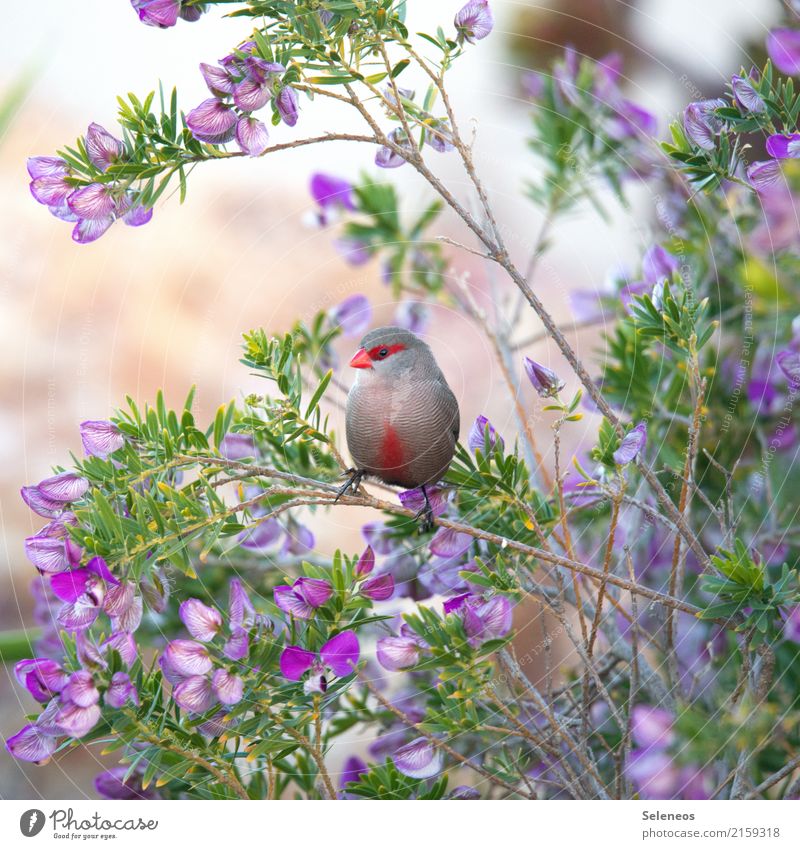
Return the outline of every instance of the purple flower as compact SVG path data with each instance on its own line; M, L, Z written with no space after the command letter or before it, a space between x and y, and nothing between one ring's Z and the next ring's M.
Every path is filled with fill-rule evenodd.
M222 704L229 705L234 705L241 701L243 696L244 684L242 678L232 673L225 669L219 668L216 669L212 678L212 688L216 696Z
M444 119L428 118L424 123L427 128L425 135L425 143L438 152L445 153L452 151L455 147L452 138L452 131L448 122Z
M251 112L260 110L271 100L272 92L269 81L262 77L248 77L236 84L233 90L233 97L236 107L244 112Z
M250 156L256 157L262 155L268 147L269 141L269 133L265 123L251 116L242 116L236 124L236 140L242 151Z
M792 134L788 135L776 134L769 136L766 142L766 149L770 156L776 159L791 159L800 158L800 134Z
M533 101L538 101L543 95L545 91L545 79L542 73L534 71L525 71L520 78L520 84L524 93Z
M153 216L153 212L152 208L148 208L137 201L133 201L129 210L122 216L122 220L130 227L141 227L149 222Z
M29 508L33 510L36 514L44 517L54 519L59 516L67 509L68 505L63 502L47 498L40 491L37 486L27 486L21 488L20 493L23 500Z
M137 11L140 21L149 26L167 28L174 26L177 22L181 8L181 0L131 0L132 7Z
M746 171L749 182L757 192L763 192L768 190L777 185L782 175L782 170L780 164L774 159L756 162L747 167Z
M216 636L222 625L222 617L218 610L206 605L198 599L191 598L181 603L179 610L179 616L192 637L203 642L208 642Z
M185 21L191 23L198 21L202 16L205 10L202 7L194 5L196 6L182 6L180 13L180 18Z
M147 799L156 798L151 788L144 790L142 786L141 777L135 774L126 777L129 767L122 765L97 775L94 780L95 789L101 797L111 800L124 800Z
M124 437L117 427L109 421L83 421L80 426L80 434L85 453L89 456L95 456L105 459L124 445Z
M787 379L791 387L800 388L800 353L793 350L785 350L780 352L776 355L775 360L779 368Z
M279 662L282 675L290 681L299 681L310 670L311 674L304 684L304 692L325 692L327 688L327 669L340 678L352 674L359 660L360 654L359 641L354 631L346 630L327 641L322 647L318 655L301 647L292 645L285 648L281 654Z
M475 788L465 785L459 785L449 792L445 798L449 800L466 800L470 801L479 800L481 796L480 792Z
M94 682L91 673L85 670L79 670L70 675L66 684L61 691L61 701L70 702L82 708L87 708L98 703L100 698L100 694Z
M255 611L251 600L238 579L232 579L229 585L229 601L228 610L231 629L236 629L245 627L249 628L255 622Z
M795 606L790 610L783 627L783 635L785 639L800 643L800 606Z
M360 577L368 575L373 571L375 564L375 556L372 547L368 545L357 562L354 571L355 575Z
M488 641L506 636L512 628L512 608L509 600L502 596L493 596L487 602L471 594L465 594L462 601L455 606L450 606L448 613L454 612L460 615L464 624L464 629L471 646L478 647Z
M647 441L647 431L645 422L640 422L630 431L623 437L618 448L613 453L614 462L619 465L625 465L631 462L645 449Z
M90 221L99 221L103 223L109 220L112 224L114 217L118 210L118 203L112 186L97 183L92 183L74 191L68 198L67 203L70 210L80 219L86 219Z
M41 177L60 176L65 176L69 174L69 168L65 160L59 157L43 156L34 156L28 158L26 166L30 177L36 179Z
M418 335L424 333L430 319L428 308L422 301L405 300L400 303L396 309L394 319L396 325L412 332Z
M259 522L241 533L238 538L238 544L243 548L256 551L264 551L276 542L280 537L282 533L282 528L279 522L275 518L259 521Z
M315 544L315 538L313 533L308 527L290 519L287 527L284 542L280 553L285 556L301 556L312 550Z
M57 747L56 735L47 733L36 723L25 725L17 734L10 737L6 740L6 747L10 754L19 760L41 764L46 763L55 751Z
M339 326L345 336L360 336L368 327L372 319L372 308L367 297L359 293L348 297L330 311L329 316L332 324Z
M138 693L128 674L120 671L113 674L111 681L104 697L105 704L113 708L121 708L129 701L135 705L139 705L139 700Z
M800 75L800 31L786 28L779 28L770 32L766 41L766 45L769 56L776 68L782 73L789 75Z
M201 714L209 710L216 703L215 694L210 681L203 675L198 674L186 678L176 685L173 691L173 696L177 704L183 709L192 713Z
M379 149L375 157L375 164L379 167L387 169L401 167L407 160L392 148L383 146ZM409 152L413 150L413 145L402 129L397 128L388 133L388 140L396 146Z
M551 397L561 391L565 387L565 382L558 377L553 371L529 358L524 356L523 365L529 380L534 388L541 397Z
M741 110L744 114L751 113L759 114L765 112L766 106L763 99L756 91L751 80L745 77L736 75L732 77L731 84L732 90L736 101Z
M358 782L361 776L369 771L367 765L363 760L357 756L350 756L344 763L339 783L340 789L344 790L349 783Z
M216 65L212 65L205 63L201 63L199 67L204 80L210 91L215 97L219 97L233 94L235 86L234 79L230 72L227 68Z
M72 232L72 239L79 244L90 244L99 238L111 227L114 222L114 216L109 216L101 219L82 218L78 220Z
M633 740L637 747L630 755L625 767L626 774L633 783L640 797L650 799L668 799L673 798L696 799L709 798L713 785L707 772L693 765L679 768L667 750L675 741L673 714L662 708L645 705L636 705L631 714L631 731Z
M280 91L275 99L275 105L280 116L284 123L291 127L296 125L298 118L298 101L296 92L289 86L285 86Z
M782 391L782 385L781 372L788 377L781 367L781 362L791 369L791 357L787 359L778 354L773 358L768 350L764 348L756 352L747 386L747 397L754 411L760 416L773 416L783 405L784 397Z
M57 573L51 576L51 589L56 596L66 603L59 612L57 620L64 629L71 631L79 631L88 627L96 620L102 609L110 617L113 631L134 631L140 623L142 612L141 597L136 597L133 584L128 582L122 583L111 574L104 560L100 557L93 557L85 567Z
M635 749L630 755L625 767L626 774L636 788L641 798L650 799L670 799L675 797L680 787L680 773L669 754L659 749Z
M483 452L485 449L486 432L488 428L488 438L490 451L499 442L501 449L504 445L504 440L497 432L486 416L478 415L470 430L467 441L469 449L474 452L480 450Z
M423 588L431 595L438 594L442 595L465 591L468 587L468 582L460 573L465 572L479 572L478 568L474 561L465 561L465 553L450 557L432 557L423 564L416 574L418 586L415 591L419 596L419 586Z
M355 212L357 208L354 200L352 183L340 177L320 172L316 172L312 175L310 183L310 191L313 199L323 212L339 209Z
M466 41L473 44L477 41L487 37L492 31L494 24L494 18L488 0L471 0L456 13L454 20L454 25L457 31L457 37L460 44Z
M371 522L362 526L361 532L365 540L374 552L381 555L391 554L395 548L391 530L383 522Z
M124 146L122 142L113 136L98 123L90 123L85 138L85 143L87 154L93 165L101 171L106 171L109 166L117 162L122 156L124 152Z
M48 206L52 211L59 210L59 217L63 213L71 213L67 205L67 200L74 190L74 186L67 180L67 173L37 177L29 185L32 196L38 203Z
M460 557L466 553L472 542L472 537L467 534L461 533L449 528L439 528L431 540L429 546L431 553L439 557L446 558Z
M442 754L427 738L420 737L398 749L394 754L392 758L397 769L406 776L417 779L426 779L431 778L441 772L442 766Z
M382 601L391 598L394 593L394 580L391 574L384 573L368 579L361 585L360 592L362 595L375 601Z
M140 588L144 600L153 611L157 613L162 613L166 610L170 594L170 587L162 571L160 570L153 570L150 574L150 578L140 581Z
M233 109L216 98L211 98L204 101L197 107L189 112L186 118L186 125L197 140L211 144L218 145L226 143L233 139L236 132L237 116Z
M36 488L42 497L52 502L59 502L63 504L67 504L78 500L85 494L89 487L89 481L76 473L66 471L41 481Z
M28 159L27 164L27 170L33 181L28 185L32 195L37 202L47 206L56 214L57 209L59 216L66 207L67 197L74 191L74 187L68 180L70 172L66 162L58 157L35 156Z
M425 500L421 488L416 488L409 490L405 490L398 493L399 500L405 508L417 512L421 510L425 507ZM427 487L426 489L430 505L435 517L443 514L447 508L447 501L441 489L434 487Z
M245 433L228 433L222 440L219 446L220 453L225 459L233 461L255 457L257 453L253 436Z
M359 266L368 262L372 256L373 248L369 242L359 238L348 236L343 236L334 240L333 245L337 252L345 261L354 266Z
M17 679L31 694L38 701L45 704L49 701L67 685L68 675L57 662L48 658L34 658L20 661L14 665L14 674Z
M70 701L63 704L54 717L54 725L62 733L74 738L81 738L91 731L100 719L101 715L101 710L98 704L94 703L86 706L82 706Z
M401 670L413 667L419 662L422 652L426 648L426 644L418 636L408 633L408 634L395 637L382 637L377 641L376 650L376 657L382 667L391 671Z
M213 664L206 647L200 643L192 640L182 639L176 639L169 642L162 654L159 662L166 678L172 683L191 676L203 676L212 669Z
M26 538L24 545L26 557L42 574L54 574L68 570L79 562L80 556L80 549L70 540L61 537L50 535L45 527L39 534Z
M697 101L689 104L684 111L683 124L686 136L697 145L706 150L714 150L716 146L716 137L722 129L723 123L715 114L716 109L725 107L725 102L720 99Z
M135 662L138 651L136 643L132 633L124 631L119 631L114 633L103 642L101 648L105 650L111 649L118 652L122 661L129 667Z
M640 135L655 136L658 131L658 122L655 115L632 101L622 98L614 106L615 113L608 126L609 135L613 138L620 141L629 138L635 138Z
M660 245L653 245L645 253L642 260L642 272L645 282L652 287L665 279L671 280L674 272L678 270L679 264L677 258Z
M642 748L655 748L664 749L674 742L674 734L673 729L674 717L672 713L666 709L644 705L637 705L632 709L631 724L631 734L636 745Z
M298 619L309 619L313 615L313 611L328 602L334 590L328 581L304 577L299 577L292 586L283 585L274 588L274 599L277 606L282 610Z

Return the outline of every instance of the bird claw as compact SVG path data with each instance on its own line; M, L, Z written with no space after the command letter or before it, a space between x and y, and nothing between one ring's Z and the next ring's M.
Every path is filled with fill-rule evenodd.
M433 511L429 503L421 508L414 516L415 521L422 519L419 529L420 534L427 533L435 529Z
M434 530L434 514L426 489L425 484L420 488L424 498L424 504L414 516L415 521L422 519L420 526L420 533L423 534Z
M349 475L349 478L339 489L333 503L336 504L342 496L352 489L353 493L357 493L362 479L364 476L364 471L352 468L346 470L344 474Z

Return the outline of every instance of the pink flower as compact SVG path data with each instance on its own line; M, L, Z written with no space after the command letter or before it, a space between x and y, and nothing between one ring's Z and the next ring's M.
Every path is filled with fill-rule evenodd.
M327 691L327 677L328 671L339 677L344 677L353 673L360 657L360 646L355 632L348 630L342 632L325 643L318 654L295 645L288 646L282 651L279 662L282 675L290 681L300 681L307 672L312 672L304 684L304 692L323 692Z

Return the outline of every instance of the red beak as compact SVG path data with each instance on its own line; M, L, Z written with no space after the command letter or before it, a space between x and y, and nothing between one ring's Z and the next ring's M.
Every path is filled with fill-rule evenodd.
M349 363L350 367L362 369L367 368L372 368L372 361L364 348L359 348L352 358Z

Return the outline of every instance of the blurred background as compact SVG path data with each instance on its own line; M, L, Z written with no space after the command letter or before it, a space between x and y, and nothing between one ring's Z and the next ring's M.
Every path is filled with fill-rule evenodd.
M197 384L197 420L210 420L220 404L258 388L238 361L240 333L257 325L277 333L358 291L370 296L377 324L390 323L396 307L375 263L353 269L331 248L333 233L310 227L309 175L318 169L356 180L360 172L375 172L367 146L339 144L310 147L258 160L204 164L192 174L186 203L164 196L150 225L140 229L114 227L96 243L81 247L70 240L70 226L48 215L30 196L24 160L32 154L49 154L73 140L94 120L116 133L115 96L129 91L144 95L159 83L178 86L181 106L187 111L208 95L196 65L217 60L249 33L246 20L227 20L213 10L198 23L163 31L141 26L127 0L41 0L4 8L0 62L0 436L0 627L13 630L31 623L30 581L34 571L23 555L23 540L42 524L18 497L21 485L37 482L79 450L78 423L107 417L127 394L144 403L163 387L169 405L180 405L190 385ZM594 59L615 50L624 55L627 95L658 115L661 134L688 101L717 94L739 65L761 60L764 36L781 15L779 0L553 0L549 2L491 0L497 23L493 35L469 51L451 76L451 94L463 126L474 119L476 160L520 264L541 220L519 189L537 166L525 149L530 115L521 82L524 70L544 67L569 44ZM600 225L589 209L561 224L534 285L562 325L570 330L570 290L600 289L610 268L636 261L651 240L653 199L641 187L633 192L634 215L612 213L610 223ZM487 414L501 433L516 428L504 388L484 339L462 316L438 307L426 334L462 406L462 439L477 413ZM75 752L42 769L14 761L0 749L0 798L79 798L95 796L91 778L99 771L96 753ZM304 103L298 127L273 130L273 142L358 126L325 103ZM15 682L9 665L0 672L0 736L16 733L35 704ZM411 30L449 26L463 0L409 0ZM315 528L321 551L354 542L364 516L347 510ZM404 168L388 175L402 184L410 215L421 210L430 197ZM597 356L601 329L568 332L584 360ZM468 192L454 158L440 157L435 164L457 194ZM477 285L484 270L464 254L453 257L453 273L469 272ZM524 352L558 369L562 361L542 342ZM535 422L540 403L528 386L520 388ZM456 222L447 220L441 234L463 239ZM586 441L593 439L597 423L586 417ZM581 429L575 428L573 450L580 446Z

